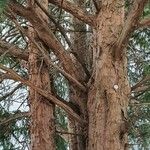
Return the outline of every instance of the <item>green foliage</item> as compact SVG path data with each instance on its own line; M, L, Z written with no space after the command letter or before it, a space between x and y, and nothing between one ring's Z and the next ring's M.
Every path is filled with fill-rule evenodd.
M55 114L56 112L56 124L62 128L65 129L67 129L68 124L68 120L66 115L64 111L61 109L57 107L56 110Z
M148 17L146 18L150 17L150 0L145 7L143 14L143 17Z
M0 15L2 13L8 1L9 0L0 0Z
M56 135L56 150L67 150L68 144L60 135Z
M148 73L148 69L150 62L149 53L150 55L150 48L149 50L150 44L150 30L148 29L143 29L141 30L135 31L133 35L130 39L128 47L128 72L131 84L135 84L141 78Z
M28 128L27 123L28 125L28 120L24 119L10 120L10 122L6 122L4 121L11 118L16 114L18 114L18 112L11 112L11 113L7 111L1 106L0 109L0 132L1 130L0 135L0 149L2 148L4 150L11 150L20 149L21 147L21 146L18 142L19 142L20 138L21 135L23 140L23 137L26 141L28 144L29 140L28 142L29 137L28 132ZM19 141L17 142L14 142L14 139L16 139ZM3 123L4 122L6 123Z
M68 89L68 81L60 74L56 74L54 77L54 87L56 92L59 97L65 99L67 102L69 92ZM56 108L55 114L56 118L56 125L65 131L69 130L68 129L68 119L65 112L61 108L57 107ZM56 137L56 150L66 150L68 146L67 140L66 142L61 136L57 134Z
M150 30L148 29L142 29L134 32L133 36L130 39L129 45L128 48L128 72L130 80L131 85L132 85L136 84L139 80L149 75L150 75L150 56L149 58L150 51L149 46L150 48ZM129 114L129 120L132 122L129 134L129 138L131 143L134 144L138 144L139 149L143 150L143 148L147 149L150 144L150 134L149 136L150 130L150 110L149 106L150 100L150 93L149 89L141 92L137 92L133 93L135 98L134 99L139 102L139 104L131 105L128 112ZM150 85L150 81L146 81L145 85Z
M144 76L149 75L150 75L150 64L146 64L143 69L143 74Z

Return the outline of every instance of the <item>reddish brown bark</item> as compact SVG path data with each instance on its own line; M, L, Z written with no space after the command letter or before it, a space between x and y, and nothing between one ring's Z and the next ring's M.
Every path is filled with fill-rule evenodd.
M75 84L75 82L70 82L70 98L74 104L80 109L80 117L74 113L74 111L63 105L59 105L69 114L69 113L76 118L82 117L83 121L87 120L86 109L88 110L88 142L86 146L79 146L80 141L79 136L72 137L73 143L72 149L103 150L124 150L126 147L127 138L126 134L127 130L126 125L126 114L128 103L128 97L130 90L127 78L126 65L126 51L124 48L127 44L129 38L134 29L135 29L144 6L147 0L135 0L133 8L125 21L124 12L124 0L101 0L103 1L94 0L95 4L100 4L96 2L101 2L101 8L95 17L89 15L87 16L81 8L68 1L53 0L49 2L61 7L79 19L95 27L95 32L94 34L95 38L93 48L93 72L90 80L87 85L88 89L85 87L80 89ZM75 52L77 57L76 58L65 50L52 33L49 28L46 22L40 18L46 17L43 13L39 14L32 8L25 8L15 3L12 3L11 9L16 13L23 16L31 22L42 41L50 48L52 48L62 64L63 69L68 73L82 85L86 85L87 73L84 67L88 70L91 59L86 57L91 54L86 49L82 48L83 44L86 39L85 35L80 39L81 34L75 33L74 48L73 52ZM33 125L31 128L31 139L33 147L32 148L36 150L41 149L47 149L50 147L54 148L54 140L53 136L54 132L53 123L50 125L51 129L49 129L49 121L53 120L53 107L51 103L50 106L42 101L43 97L30 88L30 102L32 115L31 117ZM30 47L29 61L30 71L30 78L31 82L40 87L50 90L50 81L46 65L39 62L37 49L32 44ZM72 127L74 131L86 135L84 128L86 125L83 126L73 121ZM84 24L76 19L76 22L80 29L85 28ZM52 98L56 105L60 103ZM34 14L34 18L33 20L32 14ZM66 77L68 75L62 74Z
M30 89L29 99L30 99L31 122L30 134L31 136L31 150L55 150L55 137L54 114L54 105L51 103L44 101L45 97L42 96L38 93L32 89ZM50 86L50 77L48 69L44 61L40 60L39 50L35 46L32 42L29 45L29 66L30 82L36 86L41 88L45 90L45 91L49 91L51 90ZM29 31L30 36L36 40L36 42L41 42L38 39L37 35L34 29L30 28ZM47 18L44 13L42 13L40 9L36 7L36 11L39 13L37 14L47 22ZM43 0L42 2L43 6L47 8L48 4L47 0ZM30 5L34 5L33 1L32 1L28 4Z
M30 89L30 101L31 121L31 127L30 131L31 137L31 149L34 150L42 150L40 149L49 150L54 150L55 148L55 144L54 139L55 135L54 116L54 108L53 104L47 103L42 99L46 99L33 90ZM39 73L39 62L37 62L37 58L36 54L30 53L29 59L30 65L30 74L31 72L30 78L31 82L35 84L37 86L42 88L46 90L50 87L49 79L49 75L47 70L46 67L43 66Z
M124 15L123 0L119 0L115 1L110 0L109 2L105 1L102 6L101 11L97 18L97 26L95 36L97 40L95 48L96 53L95 60L96 60L95 64L94 81L91 85L89 90L88 103L89 127L88 136L88 145L87 150L124 150L127 141L126 136L126 131L125 127L126 121L126 114L128 103L129 86L128 85L126 69L126 59L125 50L122 49L122 53L125 54L115 60L113 52L114 53L115 49L113 49L113 44L117 39L123 25L124 19ZM118 5L123 7L117 7Z

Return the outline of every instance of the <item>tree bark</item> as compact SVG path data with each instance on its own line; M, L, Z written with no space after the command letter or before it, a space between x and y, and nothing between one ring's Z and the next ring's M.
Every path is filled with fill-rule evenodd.
M31 150L55 150L55 135L54 114L54 105L43 100L44 99L46 99L38 93L32 89L28 90L30 91L29 97L31 116L31 125L30 129L31 141ZM42 88L46 91L50 91L51 89L50 77L48 69L44 61L40 59L39 50L35 47L33 43L29 43L29 77L31 82L38 87ZM38 15L44 19L45 21L49 21L45 15L40 9L35 6L34 1L29 1L29 5L33 7L36 7L36 11L38 11ZM34 29L30 28L29 31L30 36L34 38L37 43L39 42L38 37ZM48 1L46 0L42 0L41 2L43 6L47 8L48 6Z
M50 29L47 16L37 6L34 0L28 0L29 6L27 7L20 4L14 0L11 0L9 8L16 14L26 18L34 27L29 29L30 34L38 44L40 41L39 47L43 43L53 50L60 63L60 65L63 69L56 67L59 72L70 81L70 102L65 103L56 99L53 95L48 96L50 92L45 94L40 88L44 89L46 91L50 91L50 84L49 70L47 66L51 64L49 60L49 55L44 54L48 57L44 57L45 61L41 60L39 52L33 43L29 43L29 53L21 54L21 50L16 47L11 48L10 54L25 60L29 57L29 75L30 83L25 80L18 80L28 85L33 89L29 89L30 93L29 98L31 114L31 150L54 150L55 148L54 136L55 132L54 119L54 103L64 109L69 114L78 120L79 123L72 121L71 127L78 136L74 134L72 138L72 149L75 150L123 150L127 149L127 132L128 128L127 116L128 98L130 91L127 75L126 49L125 48L132 32L141 25L146 26L144 22L139 23L140 17L143 11L143 9L148 0L135 0L133 3L133 7L127 17L126 22L124 12L125 0L93 0L97 11L95 16L85 14L89 12L84 10L85 6L83 7L85 0L74 0L77 5L67 0L41 0L40 2L47 10L48 2L54 4L70 13L75 17L73 22L75 30L86 30L90 26L83 24L86 23L90 25L94 28L94 41L92 58L90 50L86 47L83 47L86 43L87 38L85 33L74 33L73 48L68 44L70 48L67 52L60 41L56 38ZM7 47L4 42L1 42L3 49L8 50L11 45ZM47 98L53 102L52 104L42 100ZM81 125L83 119L84 124L87 120L88 130L86 125ZM6 73L10 73L7 69L4 69ZM91 65L91 61L93 57L92 68ZM39 87L38 93L35 91ZM75 113L79 109L79 114ZM38 87L34 88L33 84ZM74 108L71 107L73 102ZM146 23L149 24L149 19ZM15 76L13 71L12 76ZM4 51L0 51L1 54ZM80 136L82 133L84 136Z
M94 81L91 84L89 88L88 99L88 115L89 119L88 134L88 141L87 150L124 150L127 142L127 138L126 134L127 130L126 119L126 115L128 103L128 95L130 90L128 84L126 68L126 56L125 49L122 49L123 52L121 56L115 58L113 46L114 43L117 39L121 31L123 25L124 19L124 0L119 0L115 1L111 0L103 0L102 3L101 11L97 17L97 26L95 32L95 38L96 38L94 46L94 50L96 54L95 57L95 72L93 72L93 77Z
M47 103L43 100L45 98L33 90L31 88L30 91L30 102L31 120L31 126L30 130L31 138L31 150L42 150L40 149L49 150L55 150L55 145L54 138L55 134L54 117L54 108L53 104ZM37 60L37 54L35 54L35 52L32 48L33 52L32 54L31 51L29 56L30 72L30 81L36 85L46 90L50 87L49 79L49 75L47 70L43 63L43 66L39 73L39 67L40 69L39 63Z

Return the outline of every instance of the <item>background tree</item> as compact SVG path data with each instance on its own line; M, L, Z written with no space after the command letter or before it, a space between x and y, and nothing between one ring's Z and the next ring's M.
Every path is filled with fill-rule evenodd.
M113 149L117 150L124 149L130 146L134 147L134 144L138 144L140 148L148 149L149 143L149 67L149 28L150 22L149 17L150 11L148 1L144 0L128 1L121 0L115 1L100 0L86 1L67 1L55 0L39 2L37 0L31 1L19 1L11 0L6 4L7 1L1 1L2 7L6 6L4 12L1 16L1 37L0 46L1 62L0 66L1 70L1 121L0 126L3 131L0 136L1 142L3 149L12 149L19 148L24 149L29 147L29 138L37 147L32 146L32 149L41 149L39 145L44 144L44 149L56 149L66 149L69 147L73 149L97 149L101 150ZM55 115L53 116L54 106L55 108ZM73 119L73 125L69 124ZM126 139L129 132L129 140ZM55 117L55 121L51 118ZM125 59L128 58L128 63ZM128 83L129 78L130 86Z

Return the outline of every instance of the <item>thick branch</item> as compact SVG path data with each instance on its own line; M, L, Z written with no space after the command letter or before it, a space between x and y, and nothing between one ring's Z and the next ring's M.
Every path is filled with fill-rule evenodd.
M41 3L37 0L35 0L36 3L41 9L49 18L55 25L59 30L61 34L62 34L66 41L69 46L71 46L71 43L64 29L54 18L43 6L44 5L40 4Z
M62 34L66 41L68 45L71 50L70 51L73 55L74 53L74 55L78 61L81 65L87 75L90 76L90 74L86 67L83 63L79 58L77 54L73 52L74 50L72 46L72 44L67 35L64 29L53 17L54 16L51 16L47 10L36 0L35 1L37 4L43 11L50 19L55 25L59 30L61 34Z
M63 1L63 2L62 4L62 0L49 0L50 3L57 5L57 6L62 8L66 11L70 13L75 17L84 22L90 25L90 26L94 26L95 22L95 20L94 16L91 15L87 15L87 13L83 11L80 7L75 4L74 4L71 2L64 0Z
M49 69L50 69L51 65L52 66L61 73L72 83L73 83L78 86L78 87L84 91L86 91L86 88L78 81L69 74L53 63L50 59L48 55L48 53L46 53L46 50L43 46L42 49L36 41L35 43L35 40L30 36L29 36L28 32L25 32L23 28L20 26L16 20L13 20L16 25L21 32L28 37L31 41L37 48L42 54L43 56L43 58Z
M14 45L8 43L1 40L0 41L0 55L6 54L16 57L20 59L26 60L27 61L28 60L28 56L27 52L23 52L26 50L21 49Z
M127 19L124 26L121 34L119 39L118 40L116 46L115 44L116 48L115 46L116 54L117 56L121 56L122 51L126 46L130 37L130 36L132 33L136 28L138 24L139 20L141 16L145 5L148 1L149 0L135 0L134 2L131 10L127 17Z
M64 69L65 70L71 74L72 76L76 76L76 71L77 71L75 66L71 58L70 54L67 53L67 51L65 51L63 47L56 37L54 35L50 29L47 23L41 18L36 13L33 8L26 8L21 5L14 0L11 0L10 5L9 3L9 8L15 13L24 17L30 21L30 22L34 27L37 32L39 37L49 48L53 49L54 52L61 61Z
M26 85L30 87L37 92L46 98L46 99L43 100L47 100L51 102L52 102L60 107L66 111L70 117L74 118L74 119L83 124L84 123L83 119L81 119L79 115L67 104L68 103L64 101L64 102L58 99L51 94L51 92L43 90L40 88L32 84L30 81L26 80L20 76L15 72L11 69L7 68L1 64L0 65L0 69L4 70L8 74L15 80L20 81L21 83Z

